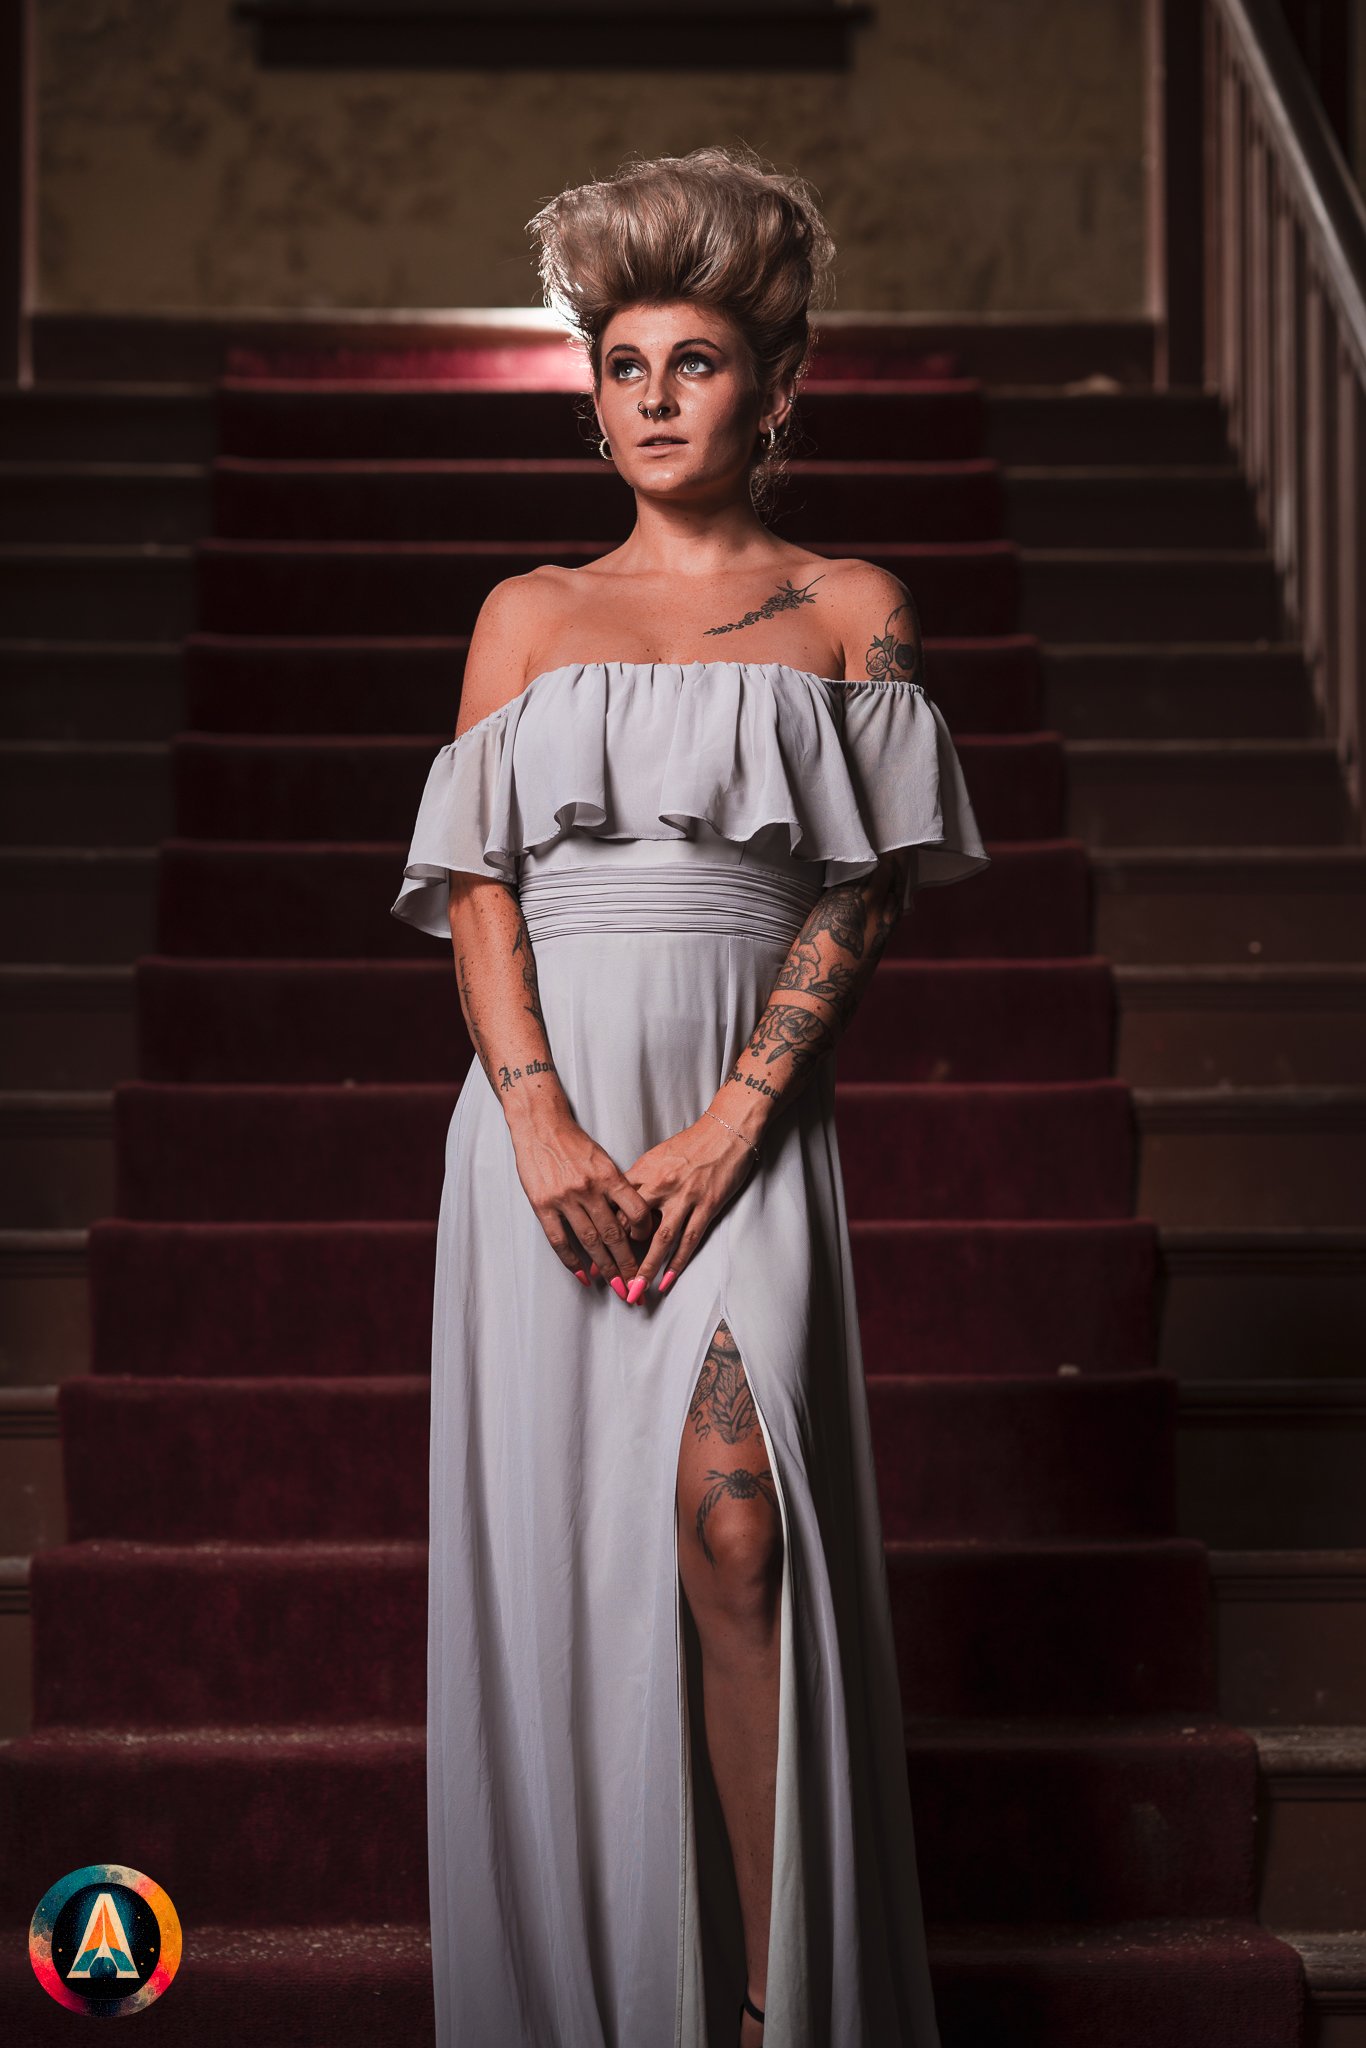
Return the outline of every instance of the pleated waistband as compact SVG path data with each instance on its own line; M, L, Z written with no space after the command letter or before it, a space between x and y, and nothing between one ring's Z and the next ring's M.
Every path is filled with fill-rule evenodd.
M662 864L619 868L571 868L523 877L518 894L532 943L562 936L650 931L702 932L790 944L822 890L821 864L814 863L811 877L790 875L773 868Z

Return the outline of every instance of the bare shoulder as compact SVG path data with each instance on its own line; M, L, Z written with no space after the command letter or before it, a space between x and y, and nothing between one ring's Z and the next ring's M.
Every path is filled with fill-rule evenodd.
M838 637L842 648L845 680L899 680L923 683L923 644L917 608L907 585L890 572L859 558L838 559L830 595Z
M491 587L485 597L472 630L465 663L456 737L515 698L532 678L536 648L546 644L548 628L563 608L564 598L558 582L563 572L547 565L505 579Z

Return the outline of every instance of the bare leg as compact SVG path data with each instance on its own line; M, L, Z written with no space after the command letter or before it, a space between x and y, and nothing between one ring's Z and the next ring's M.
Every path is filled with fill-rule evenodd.
M781 1633L782 1529L774 1482L741 1356L724 1321L715 1333L695 1390L680 1449L677 1484L679 1573L701 1644L704 1715L708 1751L730 1841L743 1922L750 1999L762 2010L765 2004L774 1840ZM764 2028L747 2014L738 2037L742 2048L762 2048Z

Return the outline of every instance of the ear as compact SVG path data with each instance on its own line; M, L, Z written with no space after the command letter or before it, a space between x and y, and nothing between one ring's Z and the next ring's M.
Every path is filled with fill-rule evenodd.
M766 430L771 427L776 430L781 429L789 414L795 401L795 393L778 382L771 386L765 396L765 404L760 417L760 430Z

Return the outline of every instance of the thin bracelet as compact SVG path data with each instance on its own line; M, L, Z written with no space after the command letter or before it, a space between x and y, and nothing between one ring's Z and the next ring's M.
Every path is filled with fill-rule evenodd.
M704 1108L703 1113L711 1117L747 1145L754 1154L755 1158L761 1162L761 1155L757 1146L745 1138L741 1132L709 1108Z

